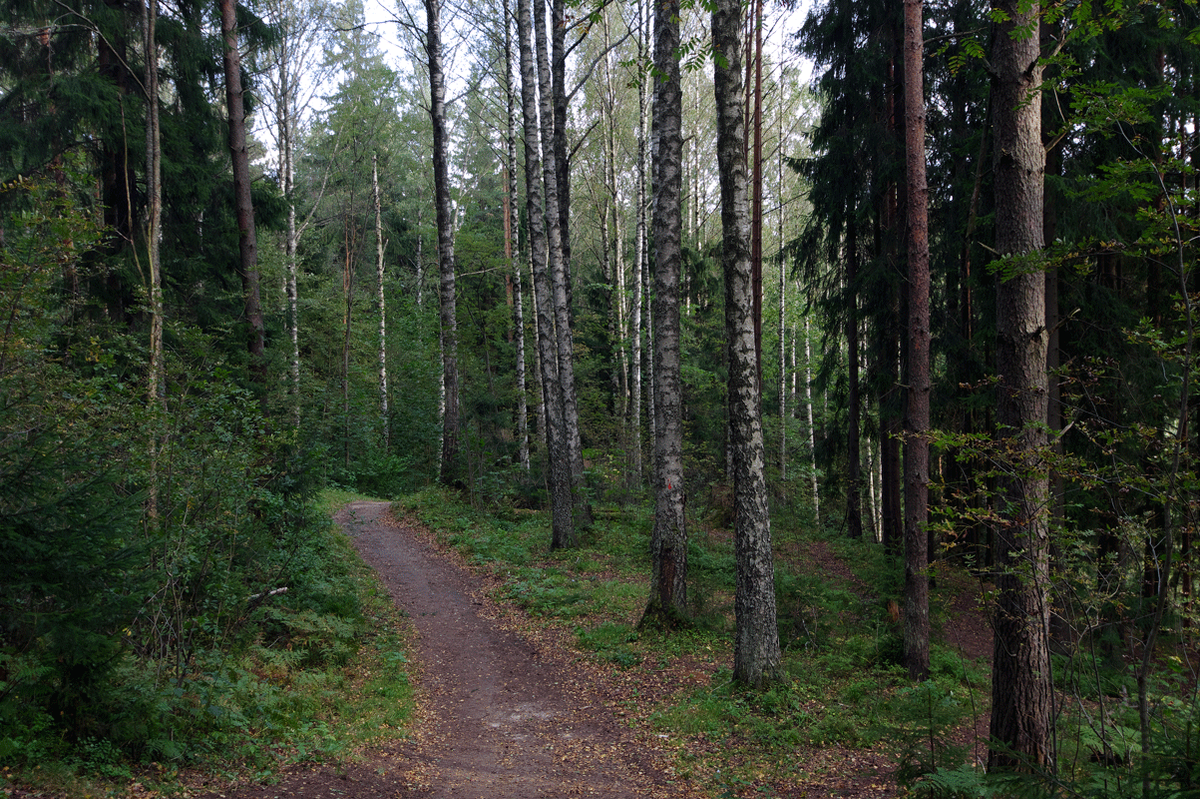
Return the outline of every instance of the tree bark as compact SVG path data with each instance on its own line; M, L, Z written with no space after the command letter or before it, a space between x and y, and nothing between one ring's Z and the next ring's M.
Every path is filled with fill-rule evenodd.
M847 317L846 327L848 358L847 362L848 386L846 521L847 534L850 538L861 539L863 532L861 499L862 489L861 440L860 429L861 407L859 349L858 286L858 257L857 226L852 220L846 227L846 271Z
M1040 5L1003 0L996 5L1008 18L999 24L992 56L995 105L995 159L994 163L996 250L1004 260L997 290L997 369L999 377L997 423L1009 461L1000 485L1002 516L996 525L993 690L988 769L1046 770L1054 768L1052 690L1049 652L1048 475L1042 452L1047 443L1045 424L1047 416L1047 331L1045 325L1045 280L1040 264L1033 260L1043 246L1043 188L1045 157L1041 135L1039 46L1036 34Z
M453 485L460 480L459 380L457 364L457 337L453 215L450 193L448 165L448 139L445 117L445 84L444 80L440 13L442 0L425 0L427 26L425 44L430 79L430 112L432 128L433 164L439 271L439 308L444 400L440 478L443 484Z
M389 401L387 364L386 331L385 264L384 258L385 246L383 234L378 167L378 157L376 153L373 157L373 185L376 243L376 263L378 280L377 297L379 316L378 367L379 382L378 386L384 448L388 448L390 444Z
M654 317L657 323L657 335L654 340L655 377L653 385L656 416L654 450L655 515L651 542L652 564L651 594L642 622L652 619L671 627L687 615L687 536L684 511L681 354L680 349L680 281L682 250L682 97L678 51L680 45L679 0L660 0L655 6L653 137L653 238L655 261Z
M647 205L646 201L648 136L647 116L649 107L647 92L649 78L643 73L638 85L637 156L635 246L633 273L633 296L631 326L632 342L632 406L630 455L632 459L632 485L641 488L643 475L642 424L643 388L646 369L643 345L646 319L643 313L645 300L645 275L647 268ZM639 64L650 58L650 16L648 12L648 0L639 0L637 5L638 19L638 46Z
M930 382L930 280L925 141L925 105L923 93L923 0L904 0L904 70L905 142L907 170L908 260L908 394L905 430L904 463L905 504L904 508L905 586L904 659L910 678L923 681L929 674L929 595L926 529L928 517Z
M516 88L513 83L512 72L514 58L512 37L511 8L506 0L504 6L504 49L506 116L505 166L506 188L504 215L505 237L505 256L512 273L514 285L515 364L517 395L518 456L522 471L530 472L530 461L525 352L524 296L521 258L515 258L513 245L518 197L516 142Z
M753 312L750 216L747 193L746 134L742 102L740 38L741 4L736 0L717 0L712 15L712 38L715 55L714 74L718 138L717 153L720 176L723 244L722 255L725 284L729 371L728 399L734 491L735 541L737 568L735 605L736 625L734 656L734 680L759 688L777 679L781 658L776 619L773 560L765 477L765 452L761 422L761 399L758 382Z
M561 395L563 431L570 476L570 484L576 526L588 527L591 523L591 509L583 485L583 463L573 359L574 348L570 317L569 277L565 258L555 137L553 81L550 70L545 14L540 11L532 15L536 40L534 46L537 64L543 160L544 210L551 297L554 316L554 331L558 364L557 388Z
M526 198L536 319L536 333L544 410L548 469L547 480L550 496L552 524L551 549L575 546L575 536L570 457L564 421L555 329L555 314L549 270L546 222L546 204L543 198L541 179L544 172L541 159L542 140L538 124L538 83L535 74L535 59L533 42L534 26L529 0L517 0L520 73L521 77L526 181Z
M809 451L811 475L811 488L813 500L814 516L814 523L819 529L820 525L820 506L819 473L816 455L815 443L816 439L814 413L814 402L812 394L812 384L810 323L806 314L804 322L805 368L805 398L807 418Z
M160 255L162 208L161 165L161 134L159 106L158 45L156 33L158 10L157 0L148 0L142 10L144 14L143 27L145 62L144 84L147 104L146 142L147 226L146 232L148 293L150 301L151 328L150 333L150 359L148 367L147 398L150 407L165 409L165 376L163 342L163 300ZM148 448L150 474L146 512L151 520L157 519L159 494L158 475L159 437L152 425Z
M239 233L240 276L242 280L245 318L250 327L247 345L251 362L251 375L260 385L266 380L265 346L265 329L261 305L254 212L251 191L250 164L246 130L240 54L237 37L236 0L218 0L224 46L223 60L229 131L228 138L233 173L236 217Z

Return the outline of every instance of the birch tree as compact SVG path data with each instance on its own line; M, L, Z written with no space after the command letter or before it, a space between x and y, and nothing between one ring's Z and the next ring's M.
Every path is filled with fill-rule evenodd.
M541 377L547 445L547 480L550 496L552 524L551 548L563 548L575 545L575 536L570 453L565 426L555 325L556 317L548 256L549 252L546 209L549 204L544 197L542 183L543 168L541 153L543 143L539 121L539 84L536 74L534 46L534 25L530 0L517 0L517 17L524 139L526 202L529 232L539 370Z
M655 5L653 140L653 237L655 261L654 315L659 329L654 341L655 408L654 471L655 511L651 543L652 563L651 595L643 620L654 618L666 625L676 624L687 612L687 537L684 508L683 439L683 402L680 343L680 281L682 250L682 96L678 55L680 44L680 0L662 0Z
M430 86L430 115L432 127L432 147L439 272L439 299L444 402L440 477L443 483L450 485L459 479L459 388L454 250L454 220L450 189L448 158L449 147L445 105L445 79L443 69L442 23L441 18L442 0L425 0L426 24L424 46L427 58Z
M741 29L743 20L739 0L717 0L711 17L718 134L717 155L721 184L722 262L725 278L726 326L729 366L728 393L732 462L736 561L734 679L757 688L776 680L782 659L777 626L770 522L765 475L765 451L762 428L753 309L749 203L747 190L746 129L742 92Z

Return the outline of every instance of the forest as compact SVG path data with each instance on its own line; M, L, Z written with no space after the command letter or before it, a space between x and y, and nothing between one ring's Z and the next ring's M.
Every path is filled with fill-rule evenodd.
M884 627L857 670L880 669L897 691L927 686L926 758L898 754L901 788L924 796L1188 796L1200 789L1200 672L1193 541L1200 487L1191 428L1197 321L1191 279L1200 231L1200 9L1195 0L815 0L810 8L788 0L429 0L364 6L364 0L4 0L0 34L0 589L0 767L22 773L51 760L120 775L150 762L180 768L309 712L273 675L356 663L371 617L363 573L327 519L330 491L398 500L434 492L466 513L539 520L545 558L595 547L615 518L636 528L643 590L629 635L689 636L702 629L729 642L729 684L758 698L791 684L815 637L800 635L784 543L815 536L886 564L870 606ZM962 579L975 586L993 641L982 702L990 717L981 756L945 756L932 707L957 703L941 632L956 621L938 592ZM717 568L713 530L729 533Z

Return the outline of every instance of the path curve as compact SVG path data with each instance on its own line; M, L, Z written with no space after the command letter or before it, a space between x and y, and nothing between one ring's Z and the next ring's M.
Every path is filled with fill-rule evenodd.
M579 797L602 799L665 799L697 795L691 786L673 784L640 733L622 724L574 671L570 659L547 647L541 647L502 627L479 592L478 581L436 549L430 536L392 518L388 503L359 501L348 504L335 517L366 562L376 570L393 599L413 624L415 643L409 659L416 665L417 715L410 738L392 743L362 763L291 770L276 785L247 787L217 795L237 799L388 797L403 799L531 799Z

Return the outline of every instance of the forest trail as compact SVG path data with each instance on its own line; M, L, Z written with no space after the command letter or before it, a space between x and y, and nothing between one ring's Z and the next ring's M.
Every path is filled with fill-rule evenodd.
M382 797L405 799L515 799L589 797L600 799L670 799L705 795L695 786L670 782L670 771L646 734L623 724L570 655L532 642L505 627L491 609L478 581L434 546L429 535L392 518L388 503L357 501L346 506L335 517L368 564L373 567L416 631L410 657L414 670L418 711L409 737L391 742L359 763L301 767L285 773L275 786L244 786L212 796L227 799L336 799Z

